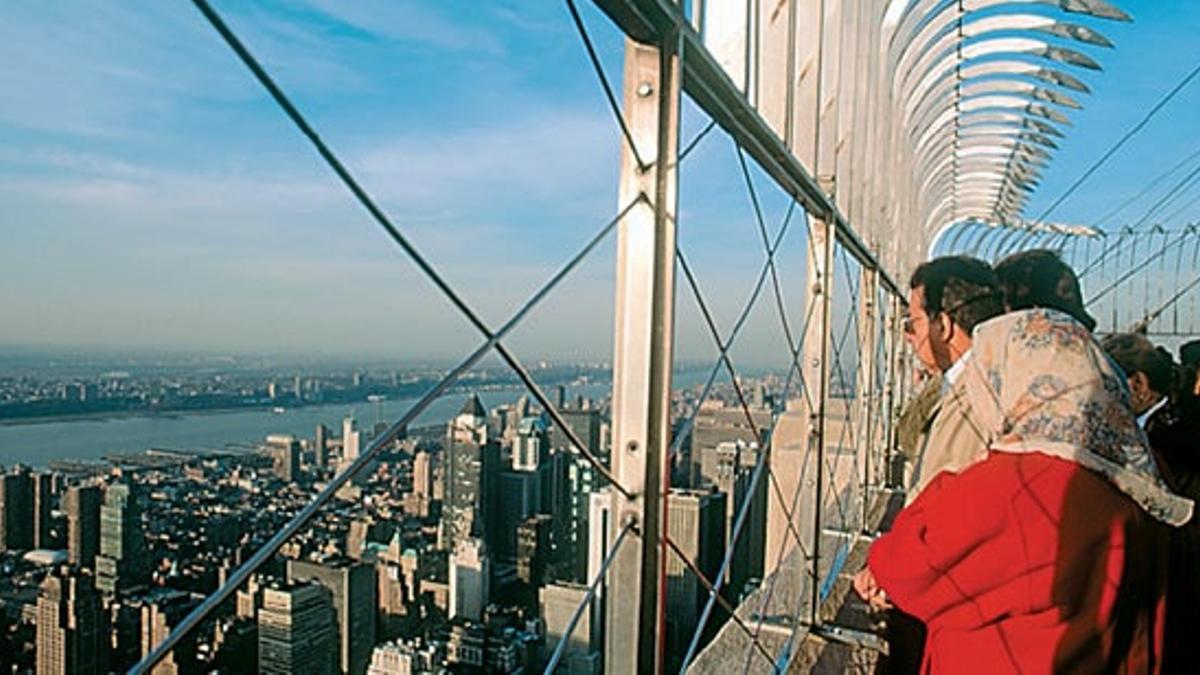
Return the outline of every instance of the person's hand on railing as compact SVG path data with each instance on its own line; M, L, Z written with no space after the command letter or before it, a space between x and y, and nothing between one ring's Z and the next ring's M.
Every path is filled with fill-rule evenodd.
M886 592L878 584L869 567L865 567L853 577L853 588L862 599L867 602L872 609L879 610L891 609L893 606L888 600Z

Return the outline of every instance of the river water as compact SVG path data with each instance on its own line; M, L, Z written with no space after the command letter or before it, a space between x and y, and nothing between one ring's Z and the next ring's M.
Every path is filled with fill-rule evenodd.
M409 398L387 401L311 406L274 412L270 410L244 410L201 413L148 415L78 419L7 425L0 426L0 465L10 466L16 462L42 468L52 460L95 460L114 452L140 452L152 447L184 450L225 448L228 444L243 445L260 443L268 434L282 433L311 438L317 424L327 424L335 437L341 433L342 419L353 414L362 429L370 429L378 421L391 422L402 416L417 399ZM456 393L436 400L418 417L412 427L447 423L461 409L467 394ZM478 392L486 408L515 402L524 390L518 387ZM568 397L579 395L597 400L609 396L611 384L605 383L567 387Z

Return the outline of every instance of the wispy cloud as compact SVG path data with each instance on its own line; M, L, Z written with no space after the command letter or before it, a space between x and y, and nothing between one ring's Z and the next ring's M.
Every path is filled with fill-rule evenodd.
M468 14L461 14L456 18L450 18L439 10L439 3L425 3L412 0L368 0L356 2L340 2L336 0L309 0L308 4L328 17L369 34L399 42L433 47L445 50L470 51L474 54L501 54L504 50L502 42L491 32L472 23Z

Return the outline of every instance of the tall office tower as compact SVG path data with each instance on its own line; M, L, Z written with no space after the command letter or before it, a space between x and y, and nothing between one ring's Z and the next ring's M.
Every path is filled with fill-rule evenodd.
M495 509L488 509L496 484L500 461L498 444L488 440L487 415L477 396L472 395L448 427L445 457L443 516L443 547L453 552L461 540L470 537L485 537L490 524L484 520L495 515Z
M146 601L141 607L141 654L144 659L187 615L199 601L186 593L178 591L166 591ZM151 671L152 675L181 675L204 672L196 658L196 647L195 640L190 638L182 641Z
M602 422L599 412L595 410L586 410L570 409L560 411L560 415L576 435L587 447L592 453L602 458L605 453L601 443L601 430ZM556 424L550 430L550 443L552 448L559 449L570 449L574 452L573 447L567 435Z
M53 535L52 522L52 502L54 491L54 476L49 473L36 473L31 476L32 484L33 524L32 522L33 547L41 549L55 549L59 547Z
M258 611L258 672L262 675L330 675L336 671L337 651L334 634L333 613L329 591L318 584L311 583L263 589L263 607Z
M485 539L496 563L515 563L517 558L517 534L519 526L528 518L541 510L541 476L539 472L516 471L500 471L497 477L493 500L487 507L491 516Z
M328 468L328 449L327 445L329 430L323 423L316 426L314 441L314 463L317 468L322 470Z
M63 502L67 517L67 545L70 564L93 570L100 545L100 510L102 498L101 487L94 485L70 487L64 495Z
M540 586L546 577L547 568L551 565L554 552L553 545L553 517L548 514L540 513L529 517L520 524L517 530L516 557L517 575L523 582L532 586Z
M100 509L100 551L96 560L97 576L96 586L105 594L114 595L136 588L146 586L149 582L149 561L141 526L141 509L138 499L138 491L132 483L119 482L108 485L105 491L104 501Z
M548 661L566 634L576 608L584 603L588 589L585 585L569 583L557 583L544 586L538 591L540 613L545 625L545 638L543 660ZM600 647L599 636L595 630L603 617L597 614L594 605L582 613L578 622L568 638L563 657L556 672L574 675L598 675L600 671Z
M415 454L413 460L413 495L431 500L433 492L433 473L430 454L424 450L418 450Z
M460 617L477 621L481 620L483 612L489 601L491 569L489 555L486 545L481 539L468 537L459 542L450 559L449 580L449 614L451 618Z
M409 591L407 584L408 580L401 565L395 562L378 559L375 564L377 606L376 623L376 642L392 639L401 634L407 610Z
M751 578L762 578L765 552L767 498L769 490L766 475L761 475L756 489L752 482L759 451L758 445L739 440L720 442L715 448L705 448L701 461L701 487L712 487L726 495L726 548L733 544L734 525L746 499L750 499L740 533L733 548L734 553L725 582L736 599L742 593Z
M531 415L531 405L527 394L522 394L508 412L509 419L507 421L507 427L515 430L518 426L521 420Z
M672 489L669 495L667 509L667 529L672 540L708 579L714 579L719 572L724 552L726 497L723 493L681 489ZM677 555L667 555L666 566L666 610L669 617L666 638L666 662L670 671L678 670L696 627L707 596L703 585ZM709 621L702 636L702 646L719 628L716 621Z
M352 461L358 457L360 452L360 433L356 428L356 423L353 417L348 417L343 420L342 443L342 459L344 464Z
M365 672L375 640L376 630L375 620L377 608L375 571L373 565L344 562L328 564L291 560L287 564L287 577L290 582L313 582L319 584L329 592L335 619L333 627L334 639L338 654L337 664L340 671L352 675L360 675Z
M301 448L299 440L290 435L282 434L271 434L266 437L266 446L273 463L273 471L280 480L288 484L296 482L302 478L300 463Z
M30 550L34 544L34 498L33 481L27 469L19 467L12 472L0 476L0 551Z
M523 418L519 423L513 449L512 462L514 471L536 472L549 456L549 436L546 422L541 416Z
M559 448L551 456L549 480L551 484L545 503L547 507L545 511L555 515L556 531L555 535L556 561L555 579L582 582L586 580L589 524L590 495L603 487L604 479L587 460L571 451Z
M262 603L263 590L258 575L252 575L244 588L238 590L236 594L236 617L244 619L254 619Z
M107 629L101 599L90 576L62 569L51 572L41 584L37 601L36 656L36 675L99 674L108 672Z

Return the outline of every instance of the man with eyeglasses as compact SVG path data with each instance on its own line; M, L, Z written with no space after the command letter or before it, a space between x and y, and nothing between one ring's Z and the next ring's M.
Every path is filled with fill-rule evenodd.
M903 324L906 338L922 366L931 376L903 414L898 426L898 442L911 467L907 497L910 503L932 478L942 470L958 470L986 452L987 440L972 421L969 407L953 387L971 350L971 332L975 326L1004 312L1003 295L995 273L986 262L965 256L948 256L934 259L919 266L911 276L908 311ZM924 624L912 617L893 609L888 614L887 635L890 646L887 673L917 673L920 668L925 637ZM855 577L856 588L867 598L873 581L865 569ZM887 606L886 598L880 598L880 606Z
M936 392L922 392L927 410L915 420L905 420L910 429L916 425L922 438L909 451L913 463L908 498L910 502L935 474L943 470L957 470L986 451L987 441L971 421L968 408L952 390L971 348L971 332L975 326L1004 312L1003 296L996 274L986 262L966 256L948 256L935 259L918 266L911 277L908 310L904 325L906 339L923 367L941 377L935 379Z

